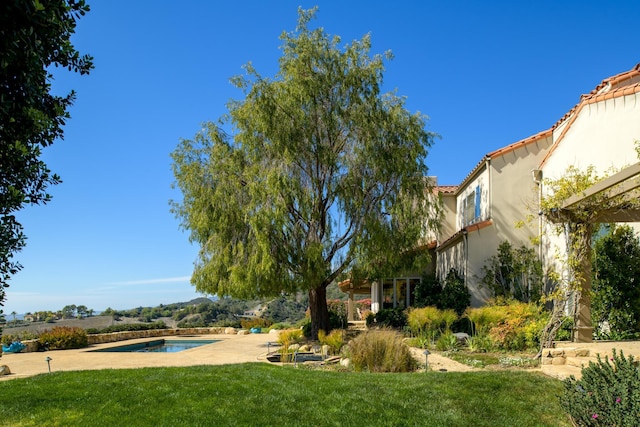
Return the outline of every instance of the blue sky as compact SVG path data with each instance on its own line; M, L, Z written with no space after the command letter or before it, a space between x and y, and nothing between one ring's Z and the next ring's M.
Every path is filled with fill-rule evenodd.
M222 116L227 101L243 95L229 84L229 78L242 72L241 66L250 60L261 74L272 77L277 71L281 32L295 29L298 7L320 6L314 25L322 26L330 34L340 35L345 43L371 32L374 54L392 50L396 58L386 64L384 87L407 97L407 108L430 116L429 129L441 135L427 158L430 171L442 185L458 185L485 154L549 128L603 79L630 69L638 62L640 2L634 1L385 1L284 1L246 0L241 2L197 0L178 2L158 1L90 0L91 12L80 20L73 42L80 51L94 55L96 69L87 77L56 70L55 91L62 93L74 88L78 95L64 137L44 152L44 160L65 182L51 189L53 200L49 205L28 208L18 214L28 237L27 247L17 256L24 269L12 278L4 313L60 309L72 303L101 311L107 307L123 309L185 301L198 296L189 281L197 251L170 212L168 201L181 197L172 187L171 154L180 138L192 138L204 122Z

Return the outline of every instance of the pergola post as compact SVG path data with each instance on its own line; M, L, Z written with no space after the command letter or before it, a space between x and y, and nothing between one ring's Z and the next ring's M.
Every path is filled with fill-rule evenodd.
M591 258L592 254L591 242L593 231L593 224L584 224L585 230L580 237L582 241L580 244L582 250L580 254L581 284L581 289L577 303L576 311L576 315L573 340L577 343L589 343L593 341L593 328L591 316L591 298L592 276L592 262Z
M349 321L353 321L355 320L354 315L354 291L350 288L347 304L347 320Z

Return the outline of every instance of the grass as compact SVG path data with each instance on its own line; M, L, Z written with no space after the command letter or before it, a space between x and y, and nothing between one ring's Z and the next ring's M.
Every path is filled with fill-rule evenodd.
M60 372L0 382L0 426L103 426L124 425L147 426L260 426L264 425L293 426L487 426L571 426L557 401L562 389L562 383L538 373L506 372L374 374L300 369L253 363L236 365L65 372Z

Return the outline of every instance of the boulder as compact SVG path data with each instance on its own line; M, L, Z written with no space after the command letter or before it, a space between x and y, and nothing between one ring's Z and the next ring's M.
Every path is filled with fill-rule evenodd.
M251 331L244 329L237 331L237 335L249 335Z
M235 328L231 327L227 327L224 332L225 334L230 335L235 335L237 332Z
M8 366L6 365L0 365L0 376L7 375L11 374L11 372Z
M298 344L292 344L288 346L288 351L292 352L299 351L300 349L300 345Z

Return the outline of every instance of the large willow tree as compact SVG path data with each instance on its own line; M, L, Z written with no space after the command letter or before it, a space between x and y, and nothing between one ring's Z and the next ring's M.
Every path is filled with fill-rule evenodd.
M211 122L191 140L182 140L172 154L174 174L184 199L172 203L173 210L200 249L191 281L200 292L244 298L308 290L313 334L329 328L325 288L341 274L380 275L419 257L420 252L414 250L436 218L437 207L433 200L424 159L435 135L425 130L425 116L407 112L403 99L391 93L381 93L384 57L377 55L371 56L369 35L341 48L339 37L330 37L321 29L309 29L309 23L317 10L300 10L296 31L283 33L279 72L272 78L261 76L250 64L245 67L246 74L232 79L233 84L244 92L245 99L228 103L229 114L220 122L230 130L227 134Z

